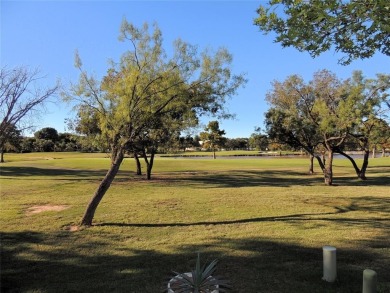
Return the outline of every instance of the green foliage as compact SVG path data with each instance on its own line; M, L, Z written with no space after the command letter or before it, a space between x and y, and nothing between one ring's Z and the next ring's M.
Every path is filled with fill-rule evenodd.
M55 143L51 140L40 139L36 139L35 144L34 142L34 147L36 151L41 152L53 152L54 150Z
M16 151L20 149L21 137L21 131L16 128L15 125L11 125L7 127L7 128L4 132L0 132L0 148L5 151Z
M119 40L128 42L130 49L122 55L118 63L113 62L102 80L98 81L83 70L81 60L76 52L75 65L80 71L80 81L64 98L76 101L79 119L82 124L96 123L97 131L90 131L99 143L103 141L110 153L112 163L105 177L100 184L88 206L81 223L90 226L96 209L115 177L124 158L125 153L137 150L138 145L150 147L154 151L159 143L168 141L171 133L175 135L186 127L196 124L199 116L206 113L225 116L224 105L226 98L235 94L236 90L246 81L242 75L234 75L231 71L232 56L224 49L220 49L215 52L204 51L198 54L197 47L178 39L174 42L172 54L168 55L163 48L162 33L155 23L151 32L147 23L138 28L123 19ZM148 164L149 171L153 164ZM87 131L92 127L87 125Z
M47 128L42 128L42 129L34 133L34 137L38 139L49 140L53 141L54 142L58 140L60 138L56 129L49 127L45 127Z
M270 103L271 107L266 114L266 126L269 137L279 142L287 144L294 148L303 148L318 160L327 177L332 178L332 161L333 153L337 152L346 155L343 151L353 141L359 141L360 149L368 152L373 139L372 131L377 127L388 109L382 107L388 98L388 92L390 85L390 75L378 74L376 79L365 79L361 72L354 72L352 78L343 81L338 79L336 75L326 70L315 72L312 80L306 84L299 76L290 76L283 82L273 82L274 89L267 94L267 99ZM363 164L362 169L359 169L351 157L349 157L359 177L365 178L365 169L368 164L368 156ZM318 155L324 149L328 154L328 165L325 170L325 163L321 161Z
M265 115L266 130L270 139L280 143L288 144L294 149L304 148L308 153L313 152L315 147L319 145L322 140L322 135L318 132L317 127L319 117L314 108L315 95L308 85L304 83L303 79L296 74L287 78L285 82L273 81L273 90L268 92L266 98L271 107Z
M269 140L266 134L262 133L262 132L261 128L257 127L256 126L254 134L252 133L249 139L249 146L254 149L259 150L265 150L268 148L269 144Z
M230 150L248 150L249 146L249 139L247 138L226 138L224 145L225 149Z
M139 28L123 20L119 40L130 44L130 49L122 55L119 63L113 63L100 83L81 69L81 58L76 54L75 64L81 71L80 82L67 97L79 101L78 108L78 118L75 129L81 133L93 136L95 140L106 142L108 149L132 149L134 144L138 144L146 138L155 143L162 140L168 141L166 134L175 134L186 128L197 124L199 115L207 113L224 116L228 116L223 107L226 97L233 95L236 91L245 81L243 75L233 75L230 69L232 57L225 49L220 49L215 52L205 51L198 53L198 48L179 39L174 42L172 55L168 56L163 47L162 34L156 23L151 33L148 23Z
M307 51L314 57L332 48L346 55L339 62L345 65L358 58L369 58L378 51L390 57L390 40L389 36L390 26L390 6L387 0L350 1L332 0L299 1L279 0L271 0L266 5L262 5L257 9L258 16L254 22L264 33L275 32L277 35L275 41L281 43L283 47L293 46L301 51Z
M378 74L376 79L365 79L360 71L354 72L352 78L343 81L338 79L334 74L325 70L314 73L313 80L305 84L299 76L290 76L283 82L274 81L273 90L267 93L267 99L271 105L271 109L266 114L267 131L270 137L295 147L314 147L320 144L327 144L331 148L342 147L342 145L350 135L369 138L369 132L375 127L376 121L384 118L387 110L382 103L388 99L388 91L390 84L390 75Z
M226 140L227 139L223 136L225 135L225 131L220 129L219 126L219 122L217 121L210 121L206 127L205 128L205 132L201 132L199 137L203 140L204 146L213 150L219 147L222 147Z

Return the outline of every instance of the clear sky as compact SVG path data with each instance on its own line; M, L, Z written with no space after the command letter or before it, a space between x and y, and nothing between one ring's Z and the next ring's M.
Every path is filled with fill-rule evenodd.
M298 74L308 81L316 70L327 69L335 73L341 78L349 78L353 70L362 70L366 77L374 77L376 73L389 73L390 60L387 56L380 54L364 61L358 60L347 66L338 65L337 61L340 56L330 51L313 60L308 53L302 53L293 48L283 49L278 43L274 43L272 35L263 35L253 23L256 13L256 8L265 1L146 1L33 1L1 0L1 65L10 68L21 65L39 69L47 77L41 81L42 85L53 84L58 78L66 86L78 80L78 71L73 67L75 50L78 50L85 68L97 76L105 75L109 59L118 60L121 54L126 50L126 46L118 41L119 30L123 17L138 26L146 22L157 22L163 34L165 47L168 51L173 41L179 37L202 48L210 48L226 47L233 55L233 72L238 73L245 73L249 81L227 104L230 112L236 114L236 120L220 121L221 128L225 130L227 137L249 137L255 126L263 127L264 113L268 108L265 98L273 80L283 80L289 75ZM73 116L70 106L58 101L48 105L48 113L42 117L38 130L44 127L54 127L60 132L66 132L64 119Z

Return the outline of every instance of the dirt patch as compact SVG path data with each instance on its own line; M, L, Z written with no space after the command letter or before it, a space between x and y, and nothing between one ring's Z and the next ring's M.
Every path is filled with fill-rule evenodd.
M69 231L71 232L75 232L80 230L80 227L76 225L73 225L69 226Z
M27 208L26 213L27 215L31 215L36 214L47 211L56 211L58 212L66 209L70 207L69 206L63 205L38 205L34 206Z

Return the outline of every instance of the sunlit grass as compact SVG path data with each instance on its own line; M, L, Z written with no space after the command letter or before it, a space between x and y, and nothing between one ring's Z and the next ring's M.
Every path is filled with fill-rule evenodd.
M2 281L4 292L17 287L23 292L161 292L163 284L172 271L186 271L193 267L197 251L202 252L203 260L220 259L218 272L231 280L235 292L360 292L362 270L369 267L378 272L379 292L388 292L390 288L390 276L387 271L390 266L390 202L389 197L390 175L390 158L371 159L366 182L357 181L348 160L335 159L335 186L325 186L317 165L315 175L308 175L308 158L210 159L157 158L151 182L135 176L135 166L132 158L126 159L117 178L97 209L93 227L71 232L72 228L79 222L87 204L110 163L105 154L46 153L42 154L6 154L7 163L1 165L0 185L1 189ZM322 245L335 245L338 249L339 280L333 285L322 281ZM28 214L29 208L41 205L64 205L64 210Z

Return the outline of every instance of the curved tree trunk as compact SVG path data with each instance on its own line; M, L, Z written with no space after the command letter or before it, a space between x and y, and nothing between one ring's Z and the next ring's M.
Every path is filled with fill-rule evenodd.
M310 156L310 161L309 172L310 174L314 174L314 157L311 153Z
M156 151L152 150L149 163L147 165L147 180L151 180L151 175L154 162L155 152Z
M320 167L322 171L323 173L325 169L325 160L321 160L321 157L317 155L314 155L314 156L317 160Z
M341 151L337 151L337 153L338 153L345 157L350 161L354 168L356 174L359 179L365 180L367 179L365 174L368 166L369 156L369 150L365 150L363 159L362 168L360 169L357 165L355 161L352 157L345 153Z
M136 150L134 153L134 157L136 164L136 175L142 175L142 173L141 164L138 156Z
M120 149L116 154L115 158L112 158L111 166L104 178L101 182L98 188L87 206L87 208L81 221L81 225L90 226L92 225L92 221L94 217L95 212L99 204L106 192L109 188L119 170L121 164L124 158L124 150Z
M333 151L331 150L332 151L328 151L328 157L324 171L324 178L325 184L330 186L331 185L333 184Z
M151 153L150 160L149 160L145 151L143 151L144 159L146 164L147 170L147 180L151 180L151 176L154 160L155 154L155 150L153 149L152 148Z
M364 152L364 155L362 167L359 174L358 175L359 179L365 180L367 179L366 175L366 171L368 166L369 160L369 150L368 150Z

